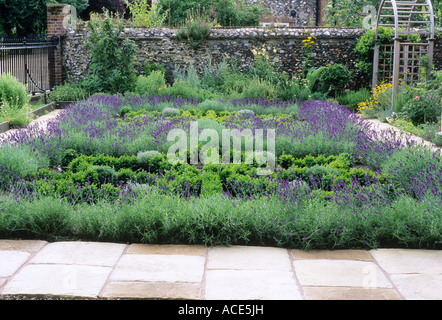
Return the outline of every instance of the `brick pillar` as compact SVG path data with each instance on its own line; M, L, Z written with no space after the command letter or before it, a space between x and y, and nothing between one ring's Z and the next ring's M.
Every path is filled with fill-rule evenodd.
M76 13L74 17L75 8L69 5L63 4L47 4L47 36L49 42L55 35L61 40L62 37L66 35L67 29L70 25L71 21L70 17L76 20ZM56 47L52 50L50 50L49 59L49 80L51 89L57 85L62 84L63 80L63 65L61 49L61 41L59 41Z

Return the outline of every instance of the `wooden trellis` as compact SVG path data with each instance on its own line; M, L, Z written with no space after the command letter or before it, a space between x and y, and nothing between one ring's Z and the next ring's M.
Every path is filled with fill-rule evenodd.
M376 26L373 71L373 88L383 82L392 82L392 108L400 84L406 84L411 85L423 80L429 74L433 61L434 39L434 16L432 4L430 0L416 0L412 1L390 0L383 0L379 7ZM391 43L381 43L379 37L379 27L394 28L394 37Z

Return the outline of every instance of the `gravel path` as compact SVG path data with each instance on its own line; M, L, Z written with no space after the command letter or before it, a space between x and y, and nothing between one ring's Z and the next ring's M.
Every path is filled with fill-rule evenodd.
M27 127L31 127L35 125L38 125L45 129L45 126L48 122L56 117L62 110L63 109L57 109L45 115L37 118L38 119L33 120L29 123ZM1 134L0 135L0 144L4 141L8 140L9 136L21 129L11 129Z
M416 142L417 145L422 145L430 148L434 151L442 152L442 147L439 147L432 143L420 137L411 134L411 133L403 131L387 123L384 123L376 119L365 119L365 121L369 122L371 125L373 129L386 131L387 130L393 130L402 134L404 138Z

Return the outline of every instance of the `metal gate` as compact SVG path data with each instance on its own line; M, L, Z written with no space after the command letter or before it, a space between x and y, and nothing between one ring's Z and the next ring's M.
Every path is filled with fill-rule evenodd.
M59 39L55 37L49 41L45 39L13 38L0 37L0 73L10 73L20 81L26 85L29 93L34 94L38 92L41 93L51 89L51 84L55 82L50 78L53 77L49 67L50 60L54 53L54 49L58 43Z

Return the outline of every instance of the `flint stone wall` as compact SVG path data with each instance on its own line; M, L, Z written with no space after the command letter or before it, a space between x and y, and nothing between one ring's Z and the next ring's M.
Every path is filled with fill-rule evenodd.
M200 72L211 56L212 64L217 64L225 58L229 61L237 61L239 66L244 67L253 62L254 58L251 49L266 47L269 52L276 50L276 54L280 59L284 70L293 76L301 72L301 64L303 60L304 52L302 40L310 36L315 36L314 54L315 67L324 66L328 64L340 63L346 66L352 73L352 81L350 88L355 89L363 87L370 87L371 76L365 76L359 72L356 66L356 56L353 50L358 39L365 30L358 28L257 28L213 28L208 40L196 49L192 49L187 40L181 40L177 38L175 29L161 28L140 29L136 28L127 28L121 35L135 41L137 45L137 53L138 71L142 73L142 67L146 61L164 64L166 71L166 77L169 82L173 81L173 71L177 68L186 69L191 63ZM89 65L89 54L84 46L87 33L83 25L75 30L70 30L62 39L64 73L65 81L76 82L83 79ZM441 69L442 61L442 43L440 39L436 41L435 56L435 62L437 69Z
M316 0L288 0L266 0L262 3L271 11L271 15L276 18L280 17L284 17L290 20L283 20L283 22L290 21L290 25L297 26L309 26L316 25L316 16L319 14Z

